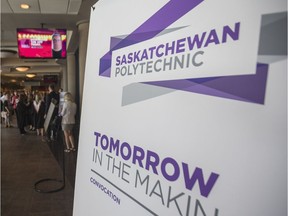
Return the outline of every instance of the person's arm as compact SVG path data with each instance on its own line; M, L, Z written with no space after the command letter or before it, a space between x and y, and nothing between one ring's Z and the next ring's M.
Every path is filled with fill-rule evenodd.
M60 116L64 116L66 112L67 108L67 104L68 103L64 102L61 113L60 112Z
M13 107L15 102L15 97L14 94L11 98L11 103Z
M4 103L4 108L7 113L9 113L8 101L7 99Z

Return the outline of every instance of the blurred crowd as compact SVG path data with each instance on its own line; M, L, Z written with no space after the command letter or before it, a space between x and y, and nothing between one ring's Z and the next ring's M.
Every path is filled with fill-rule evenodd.
M15 116L17 121L17 125L21 134L23 135L26 134L26 130L37 131L37 135L41 135L44 136L44 125L45 107L45 103L46 93L34 92L25 91L21 92L16 91L10 92L8 91L3 93L1 97L1 114L2 120L7 128L12 127L11 121L13 116Z
M72 96L69 92L64 93L61 88L57 91L55 91L55 87L52 83L48 88L48 92L10 91L4 92L0 99L1 103L1 121L6 128L18 127L21 135L25 135L29 131L35 131L38 136L41 136L43 141L53 141L60 126L64 133L66 148L65 152L75 151L75 146L74 141L73 130L75 123L76 105L73 101ZM13 126L11 122L13 117L16 117L16 121L17 125ZM44 131L44 124L47 117L49 122ZM60 97L63 99L61 103ZM51 104L55 105L50 107Z

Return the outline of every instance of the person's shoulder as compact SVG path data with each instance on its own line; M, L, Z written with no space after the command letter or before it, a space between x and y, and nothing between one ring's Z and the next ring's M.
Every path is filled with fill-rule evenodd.
M50 92L52 93L54 97L60 97L59 93L58 93L54 91Z
M59 95L54 91L51 91L49 94L50 97L55 98Z
M49 92L46 96L47 98L51 98L53 94L53 92Z

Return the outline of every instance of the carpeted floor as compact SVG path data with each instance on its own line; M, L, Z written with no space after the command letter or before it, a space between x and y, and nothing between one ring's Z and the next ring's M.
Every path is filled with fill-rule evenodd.
M1 216L72 216L75 173L76 165L77 152L63 154L63 142L56 141L51 143L43 142L40 136L36 136L36 132L31 131L21 136L18 129L14 122L13 128L5 128L3 122L1 125ZM60 182L54 181L45 181L38 184L35 188L43 192L48 191L55 190L61 187L65 183L65 188L61 191L50 193L40 193L36 191L34 187L36 182L45 178L50 178L60 180ZM65 170L65 182L63 181L63 170ZM59 136L61 141L61 136Z

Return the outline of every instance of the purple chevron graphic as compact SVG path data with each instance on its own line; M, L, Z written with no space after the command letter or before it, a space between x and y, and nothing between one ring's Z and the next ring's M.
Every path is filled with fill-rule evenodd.
M112 42L113 39L111 38L110 49L100 60L99 76L111 77L111 67L112 51L144 41L150 39L154 37L169 26L194 8L205 0L180 0L182 1L175 0L171 0L134 31L125 38L119 42L115 44L115 40Z
M160 81L148 82L142 82L145 84L168 88L177 90L181 90L191 92L224 98L255 103L260 104L264 104L265 100L266 83L268 71L268 65L258 63L256 69L256 73L252 75L242 75L224 76L205 78L197 78L181 80ZM111 37L110 45L110 49L100 60L100 69L99 74L100 76L109 77L111 76L111 67L112 51L138 43L152 38L156 36L164 30L170 25L190 11L205 0L187 0L181 1L171 0L147 20L124 39L120 39L115 37Z
M226 76L218 77L200 78L180 80L159 81L151 82L142 82L146 84L164 87L172 89L180 90L202 94L225 98L248 102L256 103L260 104L264 104L265 100L265 95L266 85L268 70L268 64L257 64L256 74L250 75L244 75Z

